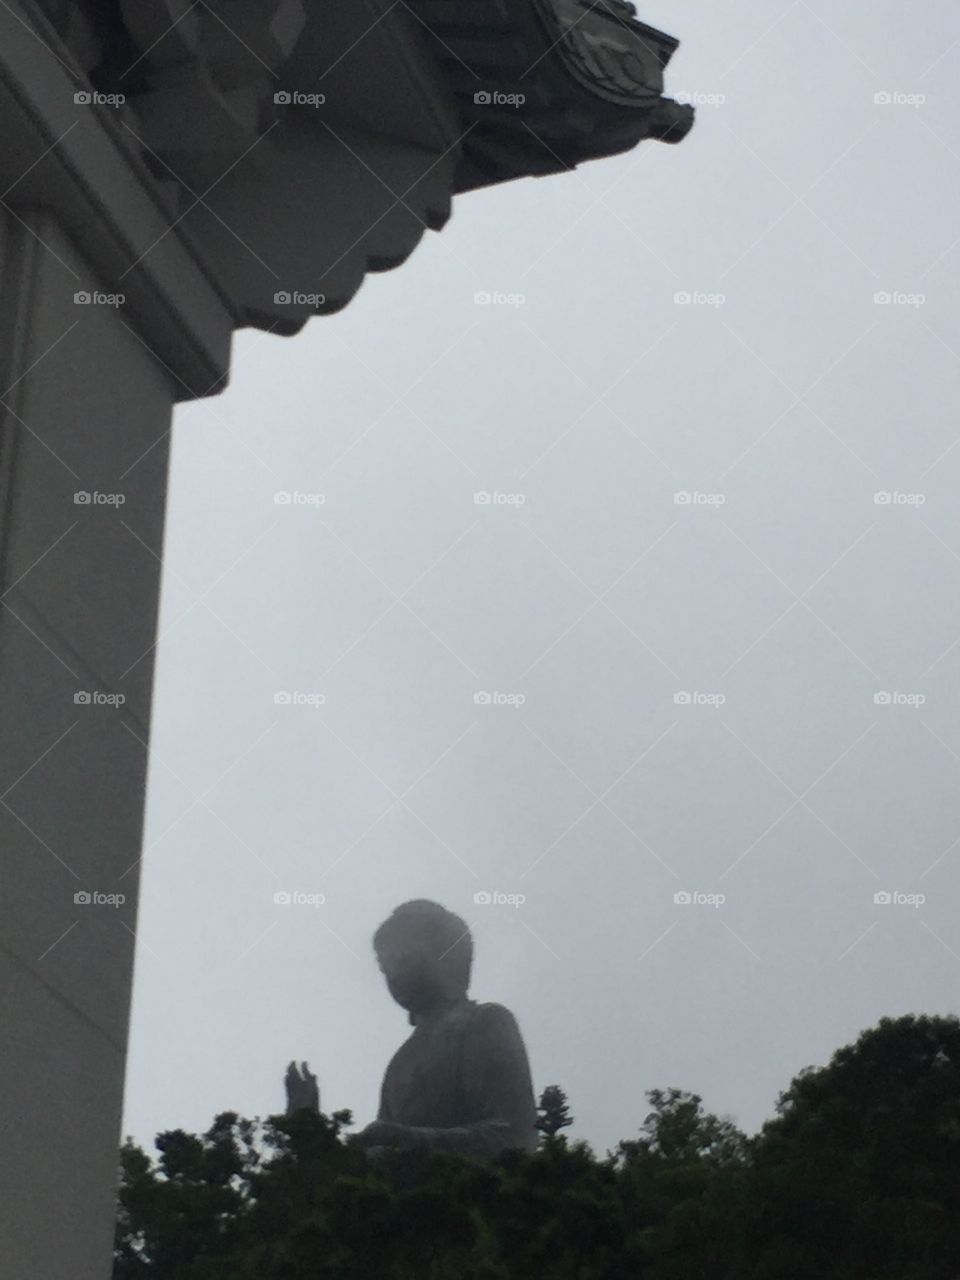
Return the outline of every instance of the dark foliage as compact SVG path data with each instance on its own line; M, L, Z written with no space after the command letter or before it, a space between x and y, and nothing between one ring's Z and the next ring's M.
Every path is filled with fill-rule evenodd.
M564 1092L554 1085L541 1098L543 1144L535 1154L508 1153L486 1164L423 1152L386 1152L377 1159L342 1140L351 1114L274 1116L261 1125L224 1112L202 1137L175 1131L159 1135L155 1162L129 1140L122 1150L114 1280L488 1280L910 1280L960 1280L960 1023L956 1018L908 1017L884 1021L835 1055L827 1067L802 1071L779 1099L776 1116L749 1140L729 1121L704 1112L700 1097L673 1089L648 1093L651 1110L636 1136L599 1160L583 1142L569 1143L558 1131L569 1119Z
M543 1090L538 1105L538 1115L534 1125L547 1139L556 1136L562 1128L572 1125L574 1121L570 1114L565 1092L558 1085L549 1085Z

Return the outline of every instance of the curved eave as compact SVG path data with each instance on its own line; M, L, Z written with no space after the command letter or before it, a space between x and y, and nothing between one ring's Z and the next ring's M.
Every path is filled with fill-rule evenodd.
M448 0L409 0L458 108L466 133L457 172L458 192L518 178L566 171L585 161L620 153L649 138L674 143L686 136L693 123L694 109L662 95L664 71L679 43L675 38L636 20L632 6L616 0L513 0L471 0L451 5Z

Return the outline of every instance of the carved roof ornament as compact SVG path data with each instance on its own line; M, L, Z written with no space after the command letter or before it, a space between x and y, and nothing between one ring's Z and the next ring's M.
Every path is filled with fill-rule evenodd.
M664 86L664 68L678 45L676 40L637 21L633 5L616 0L539 0L537 4L544 14L549 28L557 34L559 53L567 62L572 74L579 78L587 89L625 106L641 105L661 96Z
M618 106L645 115L645 136L670 143L680 142L693 126L694 108L663 96L665 69L680 43L676 39L637 20L634 6L621 0L536 0L561 34L557 49L572 74L585 90Z
M460 191L521 176L561 172L582 162L628 150L645 138L675 143L683 140L694 122L694 108L663 97L665 69L680 43L674 38L637 20L634 5L616 0L406 0L421 21L423 30L458 102L463 119L474 126L464 140L457 184Z
M677 142L689 131L694 111L663 96L664 72L678 41L638 21L632 5L616 0L297 0L35 0L31 16L56 32L94 91L123 96L123 106L99 108L104 127L138 150L177 222L233 308L238 323L295 333L309 316L345 306L368 272L396 266L408 256L426 228L439 229L448 218L453 194L523 176L562 172L586 160L622 152L646 138Z

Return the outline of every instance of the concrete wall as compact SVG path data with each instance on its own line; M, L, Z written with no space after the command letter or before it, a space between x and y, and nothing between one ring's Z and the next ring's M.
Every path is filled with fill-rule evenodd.
M172 398L171 377L125 322L123 306L74 302L75 294L105 289L50 215L24 213L0 221L0 535L0 1186L0 1274L13 1280L107 1280L109 1263L133 957L149 711ZM76 893L125 894L123 906L77 902ZM123 504L98 502L94 495L123 495Z

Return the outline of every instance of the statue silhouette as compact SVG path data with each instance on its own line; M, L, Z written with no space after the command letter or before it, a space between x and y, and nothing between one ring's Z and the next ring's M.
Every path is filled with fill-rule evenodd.
M349 1140L369 1149L424 1147L485 1159L507 1148L533 1149L537 1146L536 1109L526 1050L514 1016L500 1004L475 1002L467 996L473 952L470 930L462 919L431 901L420 899L401 904L374 934L374 950L392 996L408 1013L413 1032L392 1058L384 1076L378 1118ZM286 1074L288 1112L301 1106L319 1109L318 1086L305 1061L299 1070L292 1061Z

